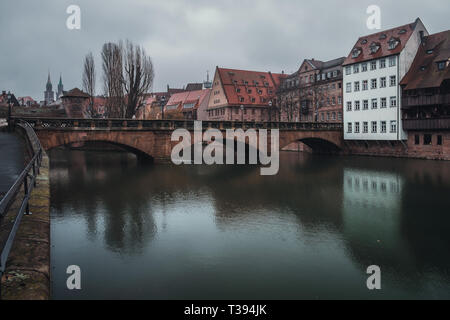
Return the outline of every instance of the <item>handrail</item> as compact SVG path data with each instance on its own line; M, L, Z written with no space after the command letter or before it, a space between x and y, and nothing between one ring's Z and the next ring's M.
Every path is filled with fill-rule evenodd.
M118 130L172 130L180 128L194 129L194 120L169 119L163 120L120 119L107 118L105 119L56 118L24 117L22 118L16 117L12 117L13 120L25 119L36 130ZM273 121L269 122L243 121L230 121L202 120L203 129L214 128L220 129L239 128L244 128L248 129L252 128L267 129L294 130L329 130L338 131L342 130L342 123L336 122L279 122Z
M29 200L33 189L36 185L36 177L39 172L40 165L41 165L43 150L38 138L31 125L24 121L19 120L19 124L26 132L34 154L33 157L0 202L0 222L5 217L11 204L16 200L16 196L23 184L24 190L24 196L10 232L4 245L0 252L0 280L6 268L6 263L13 244L13 242L22 219L23 215L29 215ZM1 280L0 282L0 300L1 298Z

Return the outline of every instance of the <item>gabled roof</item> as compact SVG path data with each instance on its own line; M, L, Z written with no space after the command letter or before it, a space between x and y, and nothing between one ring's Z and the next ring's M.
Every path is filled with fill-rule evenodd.
M167 103L167 106L178 105L177 109L182 108L184 104L188 104L195 103L194 108L198 108L198 107L204 100L205 99L209 97L209 92L210 94L211 89L205 89L203 90L199 90L177 93L172 95Z
M71 90L67 92L66 91L62 97L63 98L76 97L83 98L90 98L90 95L84 92L77 88L75 88Z
M191 91L202 90L203 86L203 84L201 83L191 83L187 84L187 85L185 89L187 91Z
M343 64L344 65L352 64L397 54L401 52L415 29L420 20L418 17L415 22L380 32L360 37L353 47ZM389 49L389 40L394 39L399 41L398 45L393 49ZM372 53L370 48L372 44L379 44L379 49L374 53ZM351 57L354 49L361 50L360 54L355 58Z
M287 76L286 74L282 74L267 72L252 71L244 70L221 68L217 68L218 73L229 105L252 105L259 106L268 105L270 100L275 96L277 87L280 85L281 80Z
M403 86L404 90L410 90L426 88L440 87L443 81L450 79L450 66L447 65L450 58L450 30L446 31L424 37L424 44L420 46L413 62L409 70L400 83ZM437 62L447 61L446 67L442 70L438 70Z

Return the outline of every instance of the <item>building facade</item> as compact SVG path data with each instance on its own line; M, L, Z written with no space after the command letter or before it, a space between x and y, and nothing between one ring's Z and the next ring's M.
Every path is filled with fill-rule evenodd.
M212 89L203 89L205 90L186 91L188 92L177 93L172 95L164 108L164 119L175 119L198 120L207 120L207 112L206 110L208 106L211 90Z
M281 80L286 75L267 72L263 72L221 68L217 67L214 78L208 105L207 112L209 120L234 121L275 121L272 118L272 111L276 103L276 92Z
M418 156L433 159L443 159L450 160L450 43L450 30L424 37L421 45L410 69L400 84L402 88L402 110L403 114L402 121L404 130L408 132L408 153L412 156Z
M344 105L344 140L371 140L402 141L407 140L407 135L402 126L401 103L401 92L400 81L410 68L423 37L429 34L427 30L419 18L413 23L359 38L344 63L343 87Z
M277 97L278 109L281 115L281 121L294 122L342 122L342 105L343 101L342 92L342 64L346 58L343 57L325 62L313 59L305 59L297 72L284 78L277 92Z

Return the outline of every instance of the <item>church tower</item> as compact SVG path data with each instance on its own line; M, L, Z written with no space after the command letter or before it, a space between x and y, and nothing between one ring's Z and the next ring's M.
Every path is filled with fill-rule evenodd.
M61 98L62 95L63 97L63 90L62 75L60 75L59 83L58 86L57 90L56 99L57 100Z
M48 73L48 80L46 86L46 90L44 93L44 97L45 105L48 105L54 102L54 93L52 90L52 86L50 78L50 73Z

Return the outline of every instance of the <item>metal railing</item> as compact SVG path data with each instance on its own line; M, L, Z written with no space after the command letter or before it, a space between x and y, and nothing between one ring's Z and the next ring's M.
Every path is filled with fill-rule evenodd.
M18 229L23 216L31 214L29 210L29 200L33 189L36 185L36 178L39 173L43 153L41 144L31 125L24 121L20 120L17 124L25 130L27 137L33 151L33 156L19 176L0 202L0 222L3 226L3 221L11 206L18 198L22 196L20 192L23 185L23 197L13 223L12 227L2 248L0 248L0 280L4 273L6 268L6 263L10 252ZM0 283L0 300L1 298L1 281Z
M13 118L13 120L18 119L22 119L26 121L36 130L127 130L141 130L145 131L152 130L174 130L180 128L184 128L190 130L194 129L194 120L143 120L121 119L80 119L58 118ZM343 127L342 123L330 122L266 122L244 121L218 121L204 120L202 123L202 129L215 128L222 130L239 128L248 129L253 128L260 129L300 130L314 130L321 131L326 130L337 131L341 131Z

